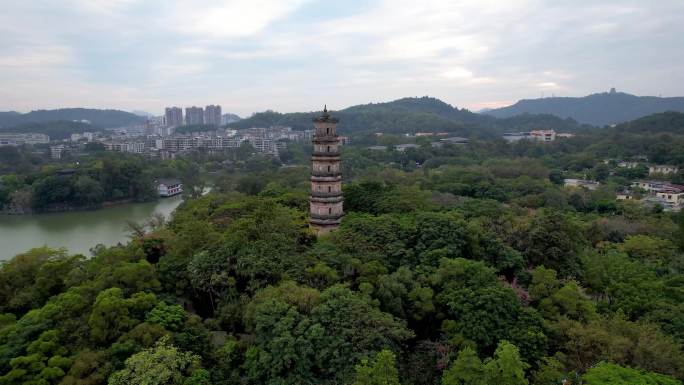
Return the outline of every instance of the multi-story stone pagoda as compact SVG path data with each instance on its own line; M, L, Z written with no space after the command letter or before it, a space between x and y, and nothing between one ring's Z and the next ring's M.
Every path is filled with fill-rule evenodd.
M330 116L326 105L321 116L314 119L315 132L313 140L314 147L312 161L310 204L310 222L319 234L328 232L339 227L343 211L342 179L340 165L339 138L336 132L337 119Z

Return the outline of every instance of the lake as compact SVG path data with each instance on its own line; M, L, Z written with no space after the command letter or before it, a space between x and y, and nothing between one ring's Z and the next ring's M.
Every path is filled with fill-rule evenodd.
M109 246L127 242L128 238L127 221L144 222L150 218L156 212L161 213L168 219L177 206L184 200L179 196L161 199L155 202L125 204L96 210L32 215L0 216L0 260L5 260L32 248L46 245L50 247L66 247L69 253L73 254L80 253L90 257L90 248L98 244Z

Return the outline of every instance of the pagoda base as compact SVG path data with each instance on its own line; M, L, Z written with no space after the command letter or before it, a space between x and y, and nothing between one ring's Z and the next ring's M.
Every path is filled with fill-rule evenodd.
M325 234L330 232L339 228L341 221L341 216L317 215L314 214L310 220L310 224L316 231L318 235Z
M317 232L315 233L319 236L322 235L327 234L338 229L340 225L317 225L311 224L312 228Z

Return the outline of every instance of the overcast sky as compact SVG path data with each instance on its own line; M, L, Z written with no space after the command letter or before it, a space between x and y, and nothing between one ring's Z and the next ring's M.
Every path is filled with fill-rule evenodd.
M224 111L246 115L269 108L284 112L317 110L325 103L334 110L361 103L387 101L402 97L431 95L456 106L474 110L510 104L520 99L546 96L581 96L614 88L639 95L684 96L684 0L593 1L579 0L382 0L373 1L269 0L58 0L0 0L0 111L66 107L116 108L160 113L164 106L221 104Z

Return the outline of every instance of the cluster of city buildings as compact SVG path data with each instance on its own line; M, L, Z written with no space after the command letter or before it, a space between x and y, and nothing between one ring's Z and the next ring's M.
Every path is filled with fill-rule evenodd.
M41 145L48 145L52 142L48 135L39 133L0 133L0 147L5 146ZM49 146L49 154L52 159L60 159L65 152L69 149L69 144L59 143ZM71 134L71 141L74 142L81 140L93 141L97 136L95 133L85 132L81 134Z
M684 206L684 185L680 185L667 182L648 180L640 180L632 183L631 188L619 192L617 195L617 200L638 200L650 206L660 205L666 211L680 211Z
M446 144L460 145L464 145L469 143L469 139L461 137L444 137L437 140L430 142L431 147L440 147ZM415 143L407 143L405 144L399 144L392 146L396 151L401 152L405 152L410 149L415 149L420 148L420 145ZM390 147L381 145L367 147L371 150L384 151ZM436 134L426 135L420 135L416 134L415 137L438 137L445 136L440 133ZM408 138L412 136L407 135Z
M503 136L504 139L509 142L514 142L525 139L533 140L546 143L555 141L558 138L569 138L574 136L574 134L568 133L558 133L554 130L531 130L533 131L526 132L504 133Z
M110 139L103 141L106 149L112 151L142 154L168 159L174 158L181 153L196 149L204 149L211 152L237 148L248 142L256 151L268 155L278 155L279 151L285 149L288 142L310 142L313 136L313 130L295 131L291 127L275 126L266 128L252 128L236 130L226 129L218 129L214 131L185 134L173 134L168 136L152 135L142 135L135 137L130 136Z
M225 125L232 122L230 116L231 115L222 115L221 105L209 105L204 108L194 106L185 108L185 115L183 115L183 111L181 107L166 107L164 116L162 118L161 124L167 127L176 127L184 125L212 125L216 126Z
M48 135L37 133L0 133L0 146L17 146L26 145L47 144L51 141Z
M78 148L79 144L105 140L103 139L107 136L99 132L84 132L82 133L72 133L68 141L64 141L52 144L49 148L49 153L51 158L56 160L61 159L64 154Z
M164 159L171 159L184 152L196 149L204 149L208 151L221 151L227 149L238 148L248 142L256 151L269 155L276 155L287 147L288 142L308 142L312 140L314 130L297 131L285 126L260 127L236 130L220 127L214 124L216 128L209 131L182 133L174 133L175 126L165 126L164 120L149 119L144 124L115 128L100 132L72 133L69 139L58 141L51 141L47 135L34 133L22 133L0 134L0 146L14 146L44 144L49 146L49 154L52 159L61 159L65 153L79 151L84 144L93 142L102 144L106 150L147 155ZM202 112L210 121L220 119L220 106L209 106ZM200 119L199 110L191 107L185 117L189 123ZM206 122L204 116L201 121ZM211 107L217 107L213 111Z
M160 116L148 117L144 123L123 127L109 129L117 136L126 138L155 135L164 137L173 135L178 127L187 126L211 126L220 127L239 120L234 114L222 114L222 109L220 105L209 105L203 108L194 106L185 108L185 113L181 107L166 107L164 115Z
M617 192L616 197L617 200L630 200L637 201L651 207L659 205L666 211L681 211L684 207L684 185L680 185L668 182L651 179L652 180L637 180L632 182L629 187L623 189ZM671 165L649 165L649 176L653 178L679 173L679 167ZM565 186L574 187L581 187L591 191L598 189L601 185L598 181L583 179L564 179ZM612 161L619 168L633 169L637 167L642 163L638 161L617 161L605 160L604 163L609 165ZM636 157L640 160L644 160L647 158L643 157Z

